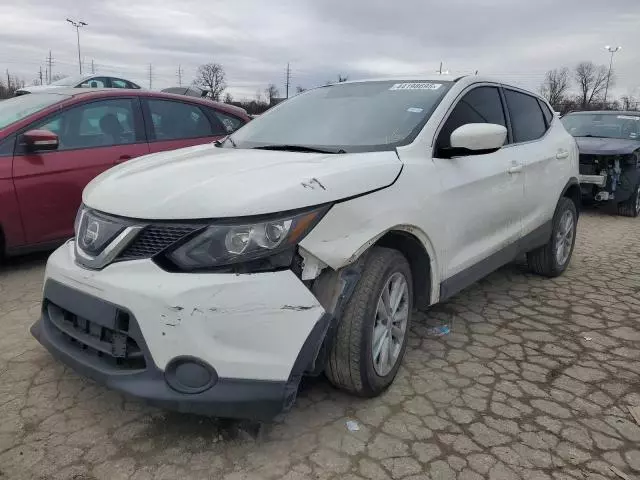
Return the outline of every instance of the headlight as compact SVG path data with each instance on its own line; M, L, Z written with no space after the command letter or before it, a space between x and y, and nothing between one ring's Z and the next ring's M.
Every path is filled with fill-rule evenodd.
M324 208L293 215L287 215L250 223L212 225L172 251L167 256L170 262L183 270L191 270L230 266L236 264L250 262L277 256L292 250L316 224L326 212L328 208ZM287 260L290 264L291 257Z

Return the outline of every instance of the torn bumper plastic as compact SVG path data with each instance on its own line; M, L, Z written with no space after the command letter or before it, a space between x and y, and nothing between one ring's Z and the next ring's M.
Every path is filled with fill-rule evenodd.
M594 185L601 187L605 187L607 180L607 175L580 175L579 180L581 184L585 184Z
M58 358L82 374L115 389L150 400L167 408L221 416L266 417L288 407L293 401L300 377L315 359L328 329L330 318L316 298L291 271L245 275L223 274L185 274L167 273L148 260L116 263L98 272L82 269L74 261L73 242L68 242L50 257L46 268L42 318L32 328L33 335Z

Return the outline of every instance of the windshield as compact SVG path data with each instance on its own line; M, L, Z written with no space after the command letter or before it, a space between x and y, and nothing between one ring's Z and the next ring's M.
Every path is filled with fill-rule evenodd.
M37 93L35 94L24 95L0 101L0 129L19 121L34 113L66 99L70 97L58 94Z
M65 77L65 78L52 82L51 85L60 86L65 86L74 87L79 84L83 82L82 81L86 79L88 77L84 76L77 75L75 76Z
M314 89L287 100L247 124L231 136L231 140L225 143L225 147L236 146L240 148L258 148L268 146L301 146L330 151L356 152L392 149L399 145L411 142L426 122L437 105L451 86L452 82L439 82L417 81L411 82L385 81L344 83Z
M595 137L625 139L635 139L640 140L640 113L589 113L587 114L570 114L562 118L562 122L569 133L575 137Z

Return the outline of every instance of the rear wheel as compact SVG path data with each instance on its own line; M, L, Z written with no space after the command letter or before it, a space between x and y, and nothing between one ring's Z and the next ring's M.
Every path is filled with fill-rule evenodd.
M575 243L577 219L577 211L574 203L569 198L563 197L558 204L553 218L552 233L550 240L547 244L527 254L528 265L532 271L540 275L551 277L555 277L561 275L566 269L570 261Z
M640 214L640 184L638 184L630 197L625 202L621 202L618 206L618 213L623 216L630 217L638 217Z
M355 394L370 397L378 395L390 385L396 375L405 352L413 305L413 294L411 269L405 257L396 250L378 247L374 247L365 262L362 276L346 306L338 327L326 369L326 375L334 385Z

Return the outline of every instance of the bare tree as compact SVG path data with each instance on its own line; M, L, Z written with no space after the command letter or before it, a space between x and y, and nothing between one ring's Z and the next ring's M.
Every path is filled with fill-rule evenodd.
M202 88L209 90L212 99L216 101L220 100L222 94L227 87L226 80L226 76L223 68L220 64L214 63L199 65L194 83Z
M634 97L635 96L628 94L630 95L625 95L621 97L620 101L622 105L622 109L628 111L637 110L638 108L639 103L638 99Z
M225 103L229 104L233 102L233 97L230 93L226 93L224 97L224 103Z
M581 62L575 67L574 76L578 85L579 93L579 100L582 108L587 108L596 100L597 100L604 91L606 87L608 72L607 68L603 65L597 66L592 62Z
M550 70L546 72L545 79L540 88L541 95L555 108L562 104L566 98L567 91L570 87L570 73L568 68L564 67L563 68Z
M296 93L298 93L298 94L303 92L307 90L307 89L301 86L297 86L296 89Z
M279 91L275 84L270 84L265 90L265 94L270 104L273 100L274 99L279 97Z
M338 74L338 83L342 83L347 81L348 80L348 76L344 76L340 74Z

